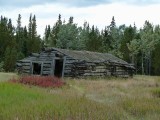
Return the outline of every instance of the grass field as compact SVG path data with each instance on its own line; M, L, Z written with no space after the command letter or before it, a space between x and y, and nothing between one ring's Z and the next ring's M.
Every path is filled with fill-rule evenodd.
M18 75L6 73L0 73L0 91L0 120L160 120L160 77L140 76L134 76L134 78L123 79L121 78L101 78L92 80L88 78L87 80L83 79L71 79L66 79L67 83L68 84L61 88L42 88L31 86L27 86L19 84L12 83L7 81L9 79Z
M6 73L0 72L0 82L5 81L6 81L12 78L17 78L15 77L19 76L14 73Z

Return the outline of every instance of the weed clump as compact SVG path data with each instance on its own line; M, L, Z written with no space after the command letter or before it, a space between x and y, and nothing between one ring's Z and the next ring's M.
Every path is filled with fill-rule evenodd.
M44 88L49 87L62 87L65 83L63 80L54 76L22 76L24 77L20 77L19 79L12 79L10 80L11 82L20 83L28 85L33 85L35 86L46 87Z

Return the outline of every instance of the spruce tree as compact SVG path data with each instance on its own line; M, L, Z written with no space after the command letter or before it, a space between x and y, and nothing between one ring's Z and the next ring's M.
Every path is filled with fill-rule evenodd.
M128 43L129 45L131 41L135 38L135 34L134 29L132 26L128 26L130 27L125 28L123 36L121 43L121 46L120 51L122 52L123 58L124 60L130 63L132 62L131 56L130 55L130 51L128 47Z
M18 56L17 59L21 59L25 57L24 52L23 54L24 50L23 52L24 43L24 39L25 41L24 37L23 28L21 25L21 16L19 13L18 17L16 31L16 44L17 48L16 46L17 50L18 54L17 52Z
M15 67L15 65L17 57L17 53L16 49L8 46L6 49L5 53L4 62L4 70L8 72L14 71Z
M97 27L95 29L95 26L93 25L89 34L89 38L86 44L87 48L87 50L92 51L100 51L101 44L100 33Z
M48 40L48 41L47 45L52 47L56 47L57 46L58 34L60 30L60 28L62 24L61 15L59 14L57 22L56 22L51 31L50 36Z
M102 45L101 50L103 52L109 52L111 47L111 37L107 28L106 26L104 30L102 30L101 34L102 40L102 44L101 47Z
M37 52L39 52L41 48L41 40L40 36L37 35L37 30L36 17L34 14L33 18L31 13L29 20L28 30L28 34L27 47L28 53Z

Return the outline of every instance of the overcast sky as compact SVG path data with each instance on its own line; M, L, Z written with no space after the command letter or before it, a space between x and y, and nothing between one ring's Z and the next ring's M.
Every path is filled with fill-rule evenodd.
M144 21L148 20L155 25L160 23L160 13L159 15L160 7L160 0L0 0L0 15L7 17L12 19L13 24L16 25L16 21L18 17L18 13L22 15L22 25L28 25L29 18L30 14L31 13L36 15L37 25L37 30L39 35L43 36L44 30L46 25L50 24L52 27L58 18L58 14L62 14L62 20L66 20L67 21L70 16L74 16L74 22L78 24L78 26L82 26L84 22L85 21L89 21L90 25L94 25L101 29L110 24L113 15L115 18L116 24L119 25L126 24L127 26L132 25L135 23L138 28L143 27Z

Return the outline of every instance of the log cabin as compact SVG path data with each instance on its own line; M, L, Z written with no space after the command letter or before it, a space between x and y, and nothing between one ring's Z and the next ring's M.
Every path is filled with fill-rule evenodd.
M75 77L94 76L115 76L128 77L133 75L135 69L134 66L119 58L107 53L102 53L87 51L80 51L63 49L55 48L45 48L39 53L33 53L28 57L18 61L16 62L17 69L20 73L32 75L53 75L59 77Z

